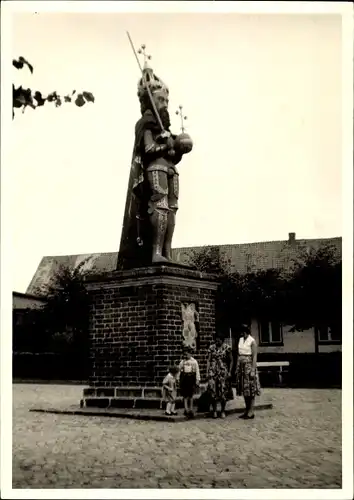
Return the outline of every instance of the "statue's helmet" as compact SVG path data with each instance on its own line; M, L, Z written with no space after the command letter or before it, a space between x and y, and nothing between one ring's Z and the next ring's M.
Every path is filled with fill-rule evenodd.
M156 76L151 67L145 62L142 76L139 80L138 85L138 95L142 108L151 108L149 93L148 88L158 110L163 108L167 108L169 99L169 90L167 86L160 78Z

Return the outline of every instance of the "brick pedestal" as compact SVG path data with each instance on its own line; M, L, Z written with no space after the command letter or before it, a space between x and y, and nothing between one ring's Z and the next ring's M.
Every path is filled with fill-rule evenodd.
M97 277L91 277L87 282L87 288L90 294L92 306L90 331L92 370L89 381L90 389L85 390L84 399L89 397L92 405L92 389L95 395L94 399L115 397L118 391L111 390L126 387L139 391L142 387L161 388L161 383L171 364L176 364L181 360L182 350L182 303L194 303L199 314L197 348L195 356L200 366L202 381L205 377L207 349L215 336L215 293L218 285L215 277L192 269L173 265L153 265L148 267L110 273Z

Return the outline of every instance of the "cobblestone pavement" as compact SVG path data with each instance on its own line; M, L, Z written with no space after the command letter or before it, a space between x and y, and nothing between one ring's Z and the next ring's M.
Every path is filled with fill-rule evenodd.
M70 416L29 412L29 408L45 403L50 405L75 404L81 397L83 387L75 386L14 384L13 389L14 423L13 428L13 488L341 488L341 390L265 389L274 405L274 410L259 411L254 420L242 421L233 415L224 420L199 420L182 423L148 422L105 417Z

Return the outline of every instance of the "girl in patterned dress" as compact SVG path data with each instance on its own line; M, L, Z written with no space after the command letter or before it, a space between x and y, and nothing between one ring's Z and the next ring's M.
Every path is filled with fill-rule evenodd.
M245 412L239 417L245 419L254 419L254 410L255 396L260 395L260 386L257 368L257 347L255 339L250 334L250 329L248 325L244 325L243 332L238 345L238 356L236 368L236 391L237 395L243 395L245 402Z
M227 400L230 399L231 387L231 375L233 364L232 347L226 343L226 339L224 337L220 337L209 347L207 365L208 389L211 396L213 408L213 417L217 419L217 406L219 402L221 406L220 418L226 418L225 409Z

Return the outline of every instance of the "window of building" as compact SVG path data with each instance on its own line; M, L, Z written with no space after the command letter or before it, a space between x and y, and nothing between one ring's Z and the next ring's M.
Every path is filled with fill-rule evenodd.
M328 343L340 343L342 339L342 333L340 328L334 327L322 326L318 328L318 338L319 342Z
M263 320L258 323L259 341L259 345L283 345L283 334L282 323L275 321L271 321Z
M16 326L23 326L25 323L25 310L14 310L13 313L13 325Z

